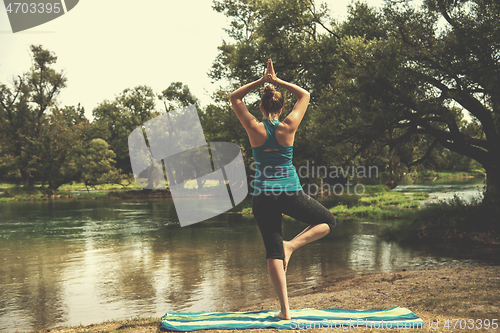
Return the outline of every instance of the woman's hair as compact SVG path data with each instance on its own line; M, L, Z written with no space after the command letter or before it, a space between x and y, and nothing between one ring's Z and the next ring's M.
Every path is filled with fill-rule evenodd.
M265 118L271 118L271 116L280 115L284 105L284 99L283 95L280 91L276 90L274 86L270 85L266 85L263 91L261 98L261 103Z

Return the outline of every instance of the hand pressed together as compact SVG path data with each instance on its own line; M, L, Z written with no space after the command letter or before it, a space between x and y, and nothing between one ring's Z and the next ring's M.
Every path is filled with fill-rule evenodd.
M268 62L266 71L264 75L264 81L267 82L275 83L277 81L277 77L273 67L273 64L271 59L269 59Z

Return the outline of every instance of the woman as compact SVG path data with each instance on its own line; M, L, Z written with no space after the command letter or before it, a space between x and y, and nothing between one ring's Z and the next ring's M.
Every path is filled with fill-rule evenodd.
M231 93L230 98L234 110L240 121L246 130L252 147L256 168L252 205L253 213L261 232L266 250L266 256L269 275L280 302L281 311L276 315L282 319L290 320L290 308L288 302L286 279L286 272L291 254L299 247L325 236L336 226L336 220L332 213L302 191L297 173L292 163L294 137L297 129L305 114L309 101L310 96L307 91L295 85L282 80L276 77L271 59L269 59L266 72L262 78L246 85ZM271 85L266 86L262 95L260 109L263 115L263 122L258 121L248 110L242 100L247 93L267 82L273 83L287 90L299 99L290 114L280 123L278 119L283 110L284 100L282 94ZM283 241L281 227L282 213L310 225L290 241Z

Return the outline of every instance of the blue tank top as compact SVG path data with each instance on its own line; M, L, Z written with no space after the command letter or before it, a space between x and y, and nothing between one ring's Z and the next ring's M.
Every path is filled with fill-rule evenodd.
M255 178L253 184L254 190L253 194L258 194L262 191L281 192L293 192L302 190L299 178L295 168L292 163L293 153L293 146L283 146L278 143L276 139L276 128L281 122L274 120L272 125L267 119L263 121L265 126L267 135L266 142L261 146L252 148L255 165ZM278 149L278 151L265 152L266 149Z

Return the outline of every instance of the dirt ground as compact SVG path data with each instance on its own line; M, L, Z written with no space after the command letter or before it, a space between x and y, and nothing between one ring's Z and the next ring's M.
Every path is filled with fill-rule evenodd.
M429 270L407 271L363 275L339 280L327 285L319 285L304 293L290 298L291 309L309 308L383 309L398 306L407 307L425 322L423 329L392 329L391 332L415 332L430 331L434 332L455 331L466 331L470 332L483 331L500 332L500 328L487 330L479 328L479 323L485 323L485 319L500 321L500 266L469 266ZM83 327L59 328L37 332L62 332L66 333L83 332L162 332L160 318L150 318L146 319L133 319ZM277 301L262 303L239 309L237 311L249 311L278 309L279 305ZM269 333L280 331L275 329L246 329L244 333ZM203 333L226 333L238 332L238 330L207 330ZM321 332L337 330L333 328L301 330L305 332ZM464 320L461 325L452 319L466 319L468 324L465 329ZM376 329L359 328L355 331L371 331ZM470 319L474 319L474 325L470 324ZM445 327L447 320L450 327Z

